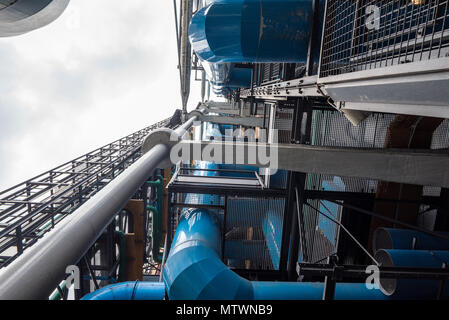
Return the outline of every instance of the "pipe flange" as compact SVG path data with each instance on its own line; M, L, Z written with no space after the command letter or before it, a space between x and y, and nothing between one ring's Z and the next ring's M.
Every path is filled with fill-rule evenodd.
M202 119L204 115L204 113L202 111L198 110L195 110L191 111L188 115L188 119L189 119L196 116L200 119Z
M141 150L142 154L144 154L150 150L155 146L159 144L165 144L170 149L175 145L181 141L181 136L174 130L167 128L160 128L150 132L148 136L145 139L142 145ZM167 159L163 160L158 166L158 168L164 169L172 167L173 164L168 156Z

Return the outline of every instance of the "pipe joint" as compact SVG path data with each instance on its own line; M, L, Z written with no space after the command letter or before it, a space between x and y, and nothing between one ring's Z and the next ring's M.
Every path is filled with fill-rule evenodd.
M188 115L188 119L192 118L196 116L197 116L199 120L202 120L204 116L204 113L200 110L195 110L191 111Z
M143 143L141 148L142 154L146 153L150 150L157 145L162 144L166 145L170 149L175 145L181 141L181 135L172 129L166 128L159 128L149 133L149 135L145 139ZM166 158L157 166L162 169L170 168L173 164L169 158Z

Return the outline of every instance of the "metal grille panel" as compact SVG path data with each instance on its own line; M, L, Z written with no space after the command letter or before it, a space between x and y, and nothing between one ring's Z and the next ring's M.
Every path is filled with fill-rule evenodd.
M326 215L337 221L341 222L342 207L331 202L320 200L309 200L310 206L306 205L303 206L304 230L305 252L299 252L299 261L304 261L314 263L325 263L327 257L335 253L338 246L338 240L340 229L337 223L327 218Z
M265 64L260 64L260 78L258 85L262 85L274 81L280 80L282 76L282 64L280 63L263 63Z
M364 148L383 148L385 140L387 128L396 115L388 114L373 114L370 116L358 126L353 126L339 111L327 111L321 110L313 112L312 129L311 144L319 146L349 147ZM341 190L334 191L359 192L375 192L377 183L376 181L358 178L338 177L341 181ZM310 190L326 190L326 186L335 182L336 177L323 174L309 174L307 180L306 188Z
M322 49L320 76L324 77L352 72L444 57L449 53L449 11L448 6L449 0L419 0L414 1L406 0L381 1L365 0L351 1L337 0L328 0Z
M340 112L323 110L313 110L311 141L312 145L324 146L364 148L384 148L387 130L396 115L390 114L372 114L357 127L353 126ZM333 203L321 200L308 200L311 206L303 205L305 253L300 252L300 259L309 262L326 262L326 258L337 251L339 230L338 225L322 215L318 211L330 216L340 222L342 207ZM377 181L368 179L341 177L322 174L307 174L306 189L328 191L376 193ZM444 120L433 134L431 149L449 149L449 120ZM422 194L430 196L439 196L441 188L425 186Z
M229 266L236 268L259 270L274 270L278 269L282 230L282 224L284 212L285 199L239 198L229 198L227 203L224 257Z

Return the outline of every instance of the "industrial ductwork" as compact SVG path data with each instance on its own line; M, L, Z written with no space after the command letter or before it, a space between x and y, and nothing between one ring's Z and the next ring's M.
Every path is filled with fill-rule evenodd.
M163 278L167 297L172 300L274 300L278 299L289 300L303 299L308 300L321 300L324 283L270 282L252 282L236 274L221 261L222 245L222 235L220 215L212 209L207 210L201 209L188 208L188 204L215 205L220 205L220 199L218 195L196 194L187 194L185 201L187 207L183 209L173 240L169 255L163 270ZM85 297L85 299L123 299L128 300L137 297L153 297L154 290L161 290L148 286L137 286L117 284L109 286ZM364 283L340 283L336 285L335 298L347 300L360 299L374 300L388 298L380 290L376 289L369 290ZM214 176L218 175L219 165L213 163L200 161L196 163L197 170L194 175ZM273 261L276 254L276 234L265 232L266 241L270 249ZM211 136L220 135L220 131L210 124L202 134ZM273 224L273 217L267 211L263 224ZM117 289L120 294L113 294ZM242 218L246 214L242 212Z
M192 48L201 60L213 63L236 62L303 62L307 60L308 47L310 38L313 0L242 0L238 1L232 0L217 0L200 10L193 16L189 32Z
M69 4L69 0L23 0L9 1L2 0L0 3L0 37L16 36L43 27L57 19L64 11Z

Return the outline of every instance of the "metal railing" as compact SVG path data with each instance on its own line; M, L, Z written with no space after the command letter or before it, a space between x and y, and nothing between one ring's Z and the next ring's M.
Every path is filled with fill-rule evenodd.
M140 151L141 144L150 131L168 125L171 119L166 119L95 150L8 189L0 192L0 269L13 261L68 215L89 199L133 163L141 156Z

